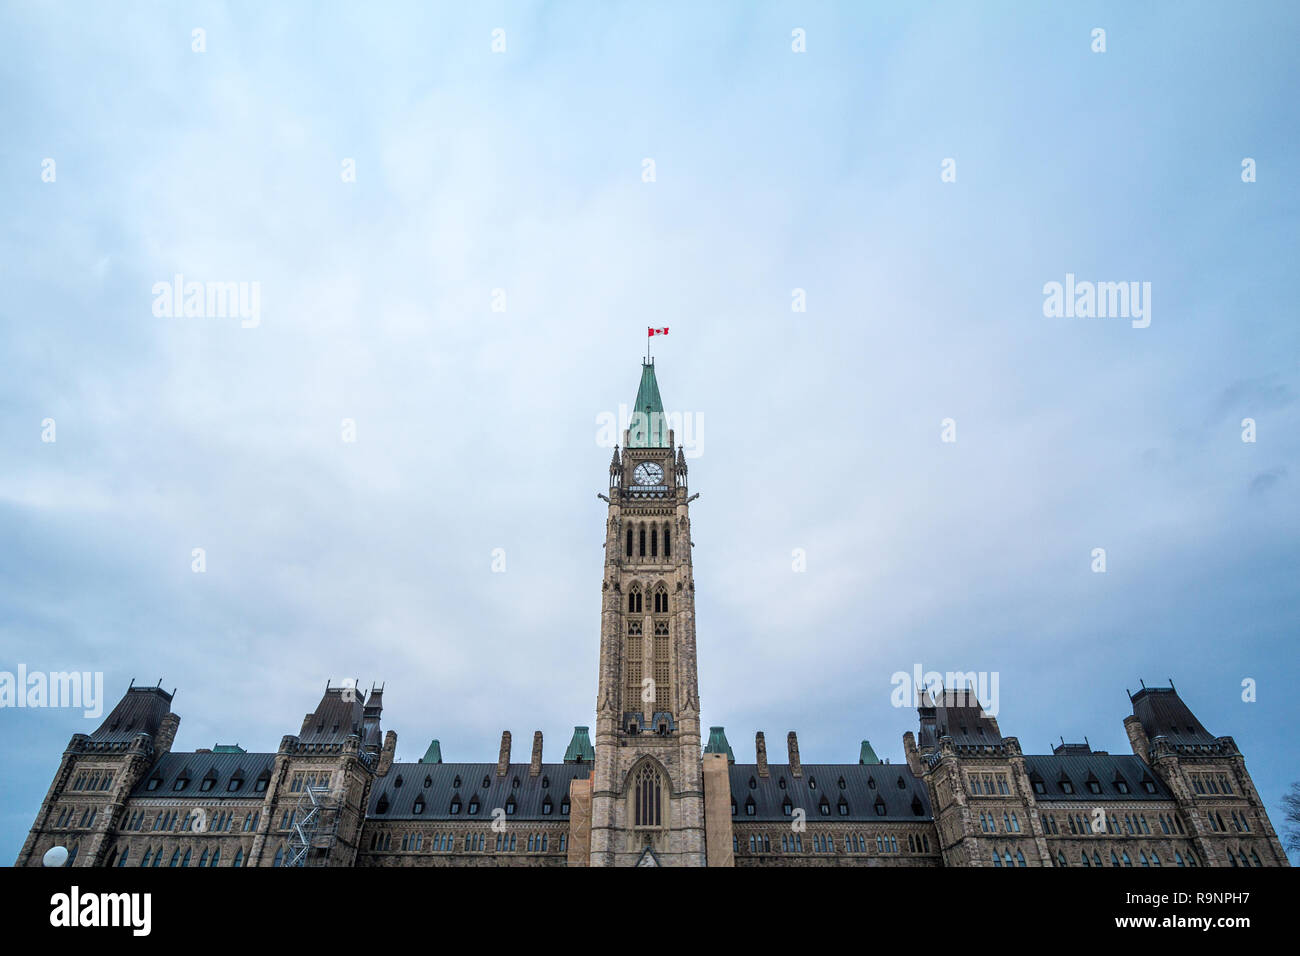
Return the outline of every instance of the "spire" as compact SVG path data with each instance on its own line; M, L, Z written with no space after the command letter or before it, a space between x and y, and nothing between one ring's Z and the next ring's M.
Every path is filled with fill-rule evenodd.
M868 740L863 740L861 744L859 765L877 764L881 763L870 744Z
M710 753L727 754L729 764L735 762L734 754L726 738L724 728L720 726L710 727L710 736L704 752Z
M573 735L564 756L564 763L590 763L594 761L594 749L590 741L587 726L575 726Z
M439 740L435 739L431 742L424 756L419 762L425 764L442 764L442 759Z
M631 412L628 447L637 448L655 448L668 447L667 436L668 431L654 369L653 359L647 363L643 362L643 371L635 402Z

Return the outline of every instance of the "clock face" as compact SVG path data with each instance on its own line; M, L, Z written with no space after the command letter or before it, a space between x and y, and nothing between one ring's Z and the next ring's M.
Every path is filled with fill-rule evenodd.
M664 476L663 469L657 464L650 462L643 462L636 467L633 474L634 479L637 484L647 486L661 484Z

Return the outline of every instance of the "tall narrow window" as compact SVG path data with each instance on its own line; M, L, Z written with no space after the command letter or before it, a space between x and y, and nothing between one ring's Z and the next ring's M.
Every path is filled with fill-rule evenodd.
M665 557L671 557L671 542L670 526L665 525L663 535L663 552Z
M633 530L629 527L626 534L626 557L629 558L633 556Z
M657 528L652 527L650 534L650 554L652 557L656 557L658 553L658 532Z
M643 524L639 529L639 556L645 557L646 553L646 530Z
M636 827L661 827L662 776L651 763L645 763L637 772L634 782L634 818Z

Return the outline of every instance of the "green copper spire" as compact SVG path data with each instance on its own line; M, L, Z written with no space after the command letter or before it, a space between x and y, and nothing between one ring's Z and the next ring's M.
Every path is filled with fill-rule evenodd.
M589 738L587 726L575 726L573 734L564 757L564 763L590 763L594 761L594 749Z
M724 728L720 726L710 727L710 734L708 742L705 748L705 753L726 753L729 763L735 763L734 754L726 738Z
M652 360L643 364L643 371L635 402L630 414L628 448L655 448L668 447L668 430Z
M861 742L860 759L859 764L879 764L880 761L874 751L870 744L866 739Z
M424 756L419 763L428 764L442 764L442 759L439 740L435 739L431 742Z

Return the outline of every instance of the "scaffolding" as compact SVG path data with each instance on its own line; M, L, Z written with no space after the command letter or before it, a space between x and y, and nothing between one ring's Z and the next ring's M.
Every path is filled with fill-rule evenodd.
M339 815L339 807L331 797L329 786L306 786L300 794L293 818L287 866L300 867L322 865L327 862L336 839Z

